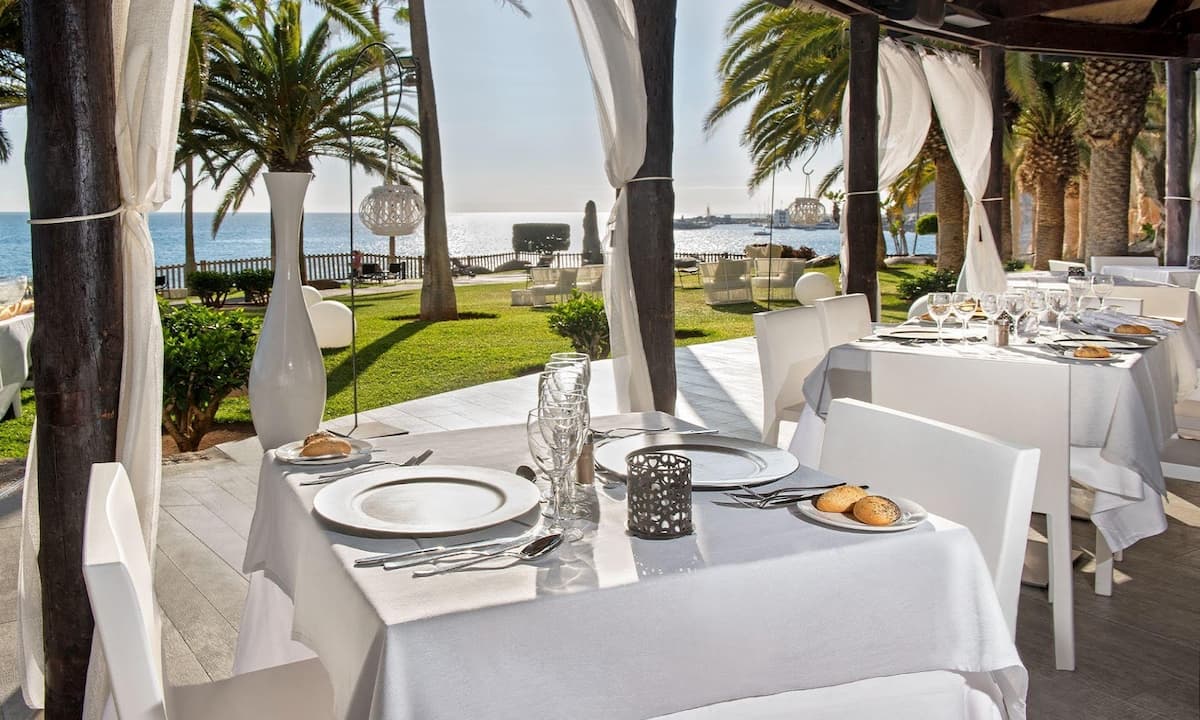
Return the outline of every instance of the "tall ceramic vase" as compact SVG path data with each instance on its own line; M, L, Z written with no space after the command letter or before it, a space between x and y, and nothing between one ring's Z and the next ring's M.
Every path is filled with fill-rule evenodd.
M311 173L267 172L265 178L270 201L275 240L274 277L273 287L253 360L249 382L249 396L253 425L265 451L306 436L317 429L322 418L326 395L326 376L322 358L302 294L299 261L299 239L305 194L312 177Z

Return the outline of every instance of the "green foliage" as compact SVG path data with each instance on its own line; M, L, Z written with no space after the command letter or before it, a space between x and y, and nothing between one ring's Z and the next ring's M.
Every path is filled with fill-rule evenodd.
M603 359L609 355L610 347L610 335L603 302L599 297L573 290L570 298L566 301L555 305L549 317L549 326L552 331L570 340L575 351L587 354L593 360Z
M245 303L250 304L266 304L269 299L274 279L274 270L265 268L243 270L233 276L236 287L244 293Z
M927 271L915 276L905 278L899 281L896 287L896 293L903 301L910 303L920 297L933 292L952 292L956 290L959 274L949 269Z
M918 235L935 235L938 230L938 219L936 213L929 213L920 216L915 225L915 230Z
M1154 242L1156 239L1156 229L1154 225L1150 223L1142 223L1140 230L1140 236L1139 240L1142 242Z
M225 273L214 271L196 271L187 276L187 284L191 291L199 296L202 304L208 307L219 308L223 306L229 293L235 287L234 276Z
M513 225L512 245L515 252L530 252L543 253L563 251L569 248L570 242L570 225L563 223L519 223Z
M233 391L245 386L248 381L260 321L239 311L223 312L200 305L185 304L168 308L160 307L164 340L163 373L163 427L177 443L182 452L197 449L202 436L210 429L222 401Z
M1004 268L1006 272L1015 272L1023 270L1026 266L1026 264L1023 260L1017 259L1012 259L1004 262Z
M808 246L791 247L783 244L781 258L810 260L816 257L817 253L814 249Z

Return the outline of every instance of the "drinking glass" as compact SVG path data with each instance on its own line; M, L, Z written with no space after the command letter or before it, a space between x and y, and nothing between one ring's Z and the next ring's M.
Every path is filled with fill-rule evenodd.
M564 501L569 500L569 471L577 459L582 445L581 438L585 431L582 415L577 408L560 406L556 407L542 407L528 412L526 426L526 431L529 449L535 463L549 479L551 488L548 530L552 532L564 532Z
M999 316L1004 310L1003 296L999 293L991 292L982 292L979 297L979 305L981 310L988 320L989 324L995 324Z
M1067 283L1073 309L1076 314L1082 312L1082 300L1091 293L1091 283L1089 279L1085 277L1069 277Z
M1050 310L1055 313L1056 319L1056 329L1058 334L1062 335L1062 320L1069 306L1069 296L1066 291L1058 290L1052 290L1047 295L1047 302Z
M1100 299L1100 311L1107 311L1104 301L1113 291L1115 285L1112 275L1092 275L1091 286L1093 293Z
M951 296L951 312L955 318L959 320L963 336L965 340L969 320L975 313L977 306L976 301L971 293L963 292L954 292Z
M1026 305L1026 296L1024 292L1018 291L1004 293L1004 302L1005 310L1010 319L1014 332L1017 330L1019 318L1024 314Z
M928 311L930 315L935 321L937 325L937 333L938 337L937 344L944 345L943 332L943 324L946 319L951 313L951 293L938 292L929 294L928 307Z
M1025 338L1031 344L1038 335L1042 314L1048 308L1045 292L1038 290L1028 290L1026 294L1026 316L1019 321L1018 330L1020 336Z
M585 353L571 352L558 352L550 355L550 363L567 362L577 366L583 377L583 384L585 389L590 386L591 373L590 362L590 356Z
M1036 315L1040 322L1041 315L1048 307L1047 300L1045 292L1038 290L1030 290L1026 292L1026 307L1027 311Z

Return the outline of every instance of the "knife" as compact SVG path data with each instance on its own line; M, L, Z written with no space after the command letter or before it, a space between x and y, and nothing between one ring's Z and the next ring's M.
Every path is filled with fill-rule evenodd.
M528 533L516 537L500 538L446 546L439 546L415 550L366 556L356 559L353 564L357 567L369 567L382 565L386 562L398 561L440 553L449 553L489 547L493 545L515 543L524 541Z

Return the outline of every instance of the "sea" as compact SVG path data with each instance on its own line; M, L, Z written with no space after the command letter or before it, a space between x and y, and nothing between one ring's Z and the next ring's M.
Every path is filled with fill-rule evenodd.
M450 213L447 218L449 251L454 256L511 252L512 224L525 222L566 223L571 226L571 252L581 251L583 213L525 212ZM195 213L196 256L199 261L270 256L270 213L240 213L227 216L215 236L211 231L212 213ZM747 244L767 242L764 228L747 223L743 224L720 224L704 229L674 231L677 253L741 253ZM0 275L31 275L30 236L27 213L0 213ZM349 252L349 216L344 213L307 213L305 217L305 252L312 254ZM149 222L158 265L182 264L184 260L184 221L181 211L162 211L150 214ZM775 228L771 240L778 244L812 247L818 254L837 254L840 243L838 231L830 229L803 230ZM373 235L355 219L355 248L386 255L389 239ZM419 233L395 239L397 255L420 255L423 251L423 236ZM934 253L935 236L920 236L915 247L910 235L910 248L916 253Z

